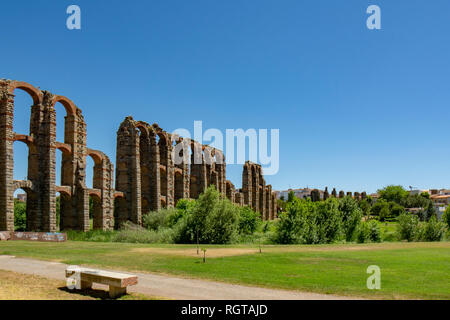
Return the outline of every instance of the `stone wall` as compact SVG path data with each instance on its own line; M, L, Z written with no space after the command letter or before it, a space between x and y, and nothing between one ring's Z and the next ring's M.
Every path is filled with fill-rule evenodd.
M66 97L41 90L25 82L0 79L0 231L14 231L14 192L20 188L27 192L27 231L55 232L58 228L56 220L56 193L60 193L60 230L71 229L85 231L90 230L89 201L91 197L93 209L93 229L108 230L119 227L123 222L130 221L136 224L142 224L142 215L166 207L174 207L180 199L197 198L208 186L213 185L225 196L238 205L248 205L261 214L262 219L274 219L276 215L276 201L270 185L266 186L261 166L248 161L243 167L242 190L236 190L233 184L226 179L226 167L225 158L222 151L166 132L156 124L151 124L128 117L121 123L117 135L116 172L111 161L103 152L87 148L86 142L87 128L81 109ZM15 132L13 125L14 112L24 112L14 110L14 93L16 89L25 91L33 98L33 104L30 108L30 126L28 134ZM25 143L29 149L27 180L13 180L13 143ZM63 104L66 113L64 127L64 141L56 141L56 103ZM94 161L92 189L86 186L86 157L91 157ZM61 170L61 181L56 181L56 149L62 152Z
M116 227L129 220L140 225L142 215L155 210L174 207L180 199L197 199L208 186L213 185L225 196L233 202L241 206L247 205L259 213L264 220L276 218L276 202L270 185L266 185L261 166L250 162L246 162L243 169L243 190L236 190L233 184L226 179L226 169L225 158L222 151L199 143L193 140L179 137L171 134L163 130L156 124L151 125L142 121L136 121L130 116L124 119L117 132L116 189L124 194L124 198L116 204L115 217Z
M113 228L113 207L114 191L112 182L113 176L113 165L105 154L99 151L87 149L86 142L86 125L81 110L68 98L38 89L28 83L2 79L0 83L0 230L14 231L14 201L13 196L16 189L21 188L27 193L27 230L32 231L54 232L58 229L56 222L56 193L60 192L60 230L73 229L85 231L90 229L89 212L89 196L94 198L94 228L106 230ZM30 128L28 134L15 132L13 125L13 112L23 112L23 110L14 110L14 93L16 89L25 91L33 98L33 104L30 108ZM25 143L29 149L27 180L17 182L13 178L14 161L13 156L13 143ZM66 112L64 141L56 141L56 116L55 103L62 103ZM86 156L91 156L95 161L93 189L86 188L85 178ZM56 149L62 151L61 182L56 181Z

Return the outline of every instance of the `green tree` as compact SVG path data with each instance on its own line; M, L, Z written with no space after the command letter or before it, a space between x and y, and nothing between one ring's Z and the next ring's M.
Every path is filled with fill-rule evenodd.
M363 212L358 205L358 204L353 198L349 197L345 197L340 201L339 205L339 209L341 213L341 217L344 231L346 240L351 241L354 237L356 231L361 222Z
M400 239L409 241L409 242L414 240L418 238L420 234L419 220L417 216L412 215L408 213L402 213L398 218L398 227L397 232L399 233Z
M445 210L445 211L442 217L444 223L446 223L448 228L450 228L450 204Z
M295 194L291 189L291 192L290 190L288 194L288 198L287 202L293 202L296 197L295 198Z
M239 224L239 232L243 234L253 234L256 230L261 221L260 215L254 211L248 206L245 206L240 208Z
M26 203L18 200L14 198L14 223L15 231L26 231L27 226L26 223Z
M398 204L403 205L404 201L405 201L409 194L402 186L398 185L390 185L386 187L378 190L379 196L380 194L380 199L383 199L389 202L390 201L396 202Z

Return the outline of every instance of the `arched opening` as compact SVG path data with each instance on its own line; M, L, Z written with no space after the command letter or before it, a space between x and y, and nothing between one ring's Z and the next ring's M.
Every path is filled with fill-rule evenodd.
M56 210L57 216L59 215L59 231L77 229L78 221L76 216L76 212L72 203L72 196L70 192L70 188L61 186L56 186Z
M56 117L56 141L58 142L67 143L65 135L66 135L66 122L68 121L67 116L68 116L64 106L61 102L57 102L54 106Z
M94 188L94 182L95 172L96 168L95 167L96 165L95 160L92 156L88 156L87 158L86 156L86 166L85 170L86 178L85 183L87 188L91 189Z
M25 190L18 188L14 193L14 231L29 231L29 224L27 212L27 204L26 206L27 198L27 194Z
M32 115L32 107L34 104L33 98L28 93L23 90L14 90L14 103L13 126L13 131L20 134L29 135L30 131L30 119Z

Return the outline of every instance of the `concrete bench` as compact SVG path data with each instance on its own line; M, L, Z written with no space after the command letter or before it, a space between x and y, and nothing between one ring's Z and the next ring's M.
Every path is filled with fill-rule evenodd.
M71 278L76 279L77 283L76 288L79 289L91 289L93 283L103 284L109 286L109 295L112 299L120 296L126 294L128 285L129 286L138 284L137 276L133 275L94 269L86 268L75 266L71 266L66 269L66 278Z

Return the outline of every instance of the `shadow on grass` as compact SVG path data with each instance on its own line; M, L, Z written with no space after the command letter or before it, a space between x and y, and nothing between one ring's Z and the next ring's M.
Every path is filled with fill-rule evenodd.
M59 287L58 290L74 294L76 294L84 296L88 296L96 299L105 300L116 300L125 298L127 295L122 296L117 298L110 298L109 296L109 292L104 290L98 289L92 289L80 290L72 289L74 290L69 289L66 287Z

